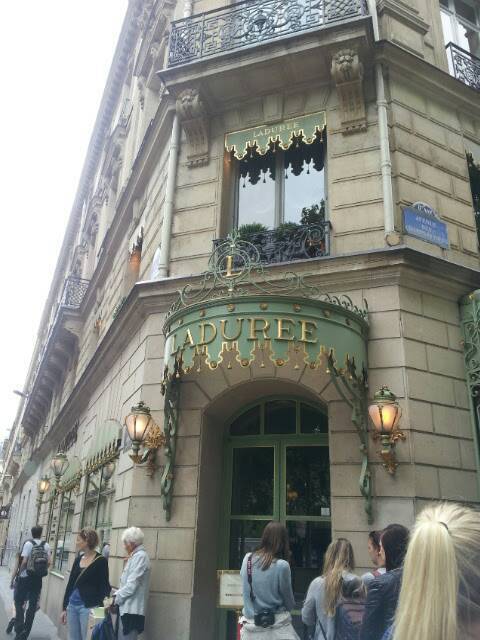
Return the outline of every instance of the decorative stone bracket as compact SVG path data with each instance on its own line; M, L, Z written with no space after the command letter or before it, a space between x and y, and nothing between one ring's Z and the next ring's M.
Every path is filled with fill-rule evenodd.
M332 59L331 74L336 85L340 108L342 130L344 134L366 130L366 110L363 89L363 65L360 60L358 52L352 48L340 50L333 54Z
M177 112L187 138L188 147L187 158L189 167L201 166L209 163L209 125L207 112L198 90L193 88L185 90L179 94L176 103Z

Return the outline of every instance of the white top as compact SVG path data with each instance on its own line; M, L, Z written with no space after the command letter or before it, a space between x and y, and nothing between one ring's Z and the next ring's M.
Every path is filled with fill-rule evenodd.
M27 560L30 555L32 551L33 547L31 540L29 540L24 543L23 548L21 554L23 561L27 561ZM47 551L49 562L51 558L51 551L48 543L45 543L44 546L46 553ZM20 578L29 577L25 568L20 574ZM41 539L34 539L35 544L39 545L42 542Z
M147 553L142 545L134 549L124 568L120 581L120 587L115 594L115 604L119 605L120 615L128 614L145 615L146 603L148 597L150 577L150 561Z

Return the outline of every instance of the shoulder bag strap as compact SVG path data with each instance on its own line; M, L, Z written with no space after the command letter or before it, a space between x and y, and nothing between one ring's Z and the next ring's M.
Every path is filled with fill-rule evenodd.
M80 573L77 577L73 586L73 590L77 586L78 582L87 569L88 569L101 557L103 556L99 555L88 565L88 566L82 569ZM79 569L80 567L80 559L79 561Z
M321 632L323 636L324 640L328 640L327 639L326 633L322 624L319 618L318 617L318 622Z
M250 589L250 598L254 603L256 599L256 598L253 591L252 568L252 558L253 554L251 552L247 560L247 577Z

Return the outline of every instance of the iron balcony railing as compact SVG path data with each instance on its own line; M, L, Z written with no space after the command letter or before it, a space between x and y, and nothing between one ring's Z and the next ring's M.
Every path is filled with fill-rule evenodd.
M310 30L314 30L368 14L366 0L248 0L229 6L175 21L171 24L171 30L168 67L199 60L211 56L295 35Z
M465 84L475 89L480 90L480 59L466 50L450 42L446 47L449 60L450 69L455 78L461 81Z
M64 289L61 302L61 306L75 309L79 308L89 285L89 280L79 278L70 275L65 282Z
M271 264L317 258L326 256L330 254L330 221L325 221L317 224L301 225L296 229L291 230L282 228L252 233L242 239L249 243L242 247L249 254L249 258L254 262L258 260L264 264ZM216 238L213 242L214 249L225 240Z

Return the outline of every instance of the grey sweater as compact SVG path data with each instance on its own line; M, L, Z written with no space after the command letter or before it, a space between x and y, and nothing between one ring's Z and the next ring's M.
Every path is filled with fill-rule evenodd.
M308 589L305 601L302 610L302 619L305 625L311 628L315 627L314 640L324 640L324 635L321 629L322 626L327 640L334 640L335 636L335 617L328 616L325 611L325 579L320 576L312 581ZM344 572L343 577L344 581L348 581L357 577L353 574Z
M264 609L273 610L277 612L290 611L294 608L295 602L291 582L291 574L290 567L287 561L279 559L273 562L267 570L262 570L258 558L254 554L252 558L252 580L255 602L253 603L250 597L250 590L247 572L247 559L250 554L246 554L242 564L241 573L243 581L243 599L244 603L243 614L247 619L253 619L255 614Z

